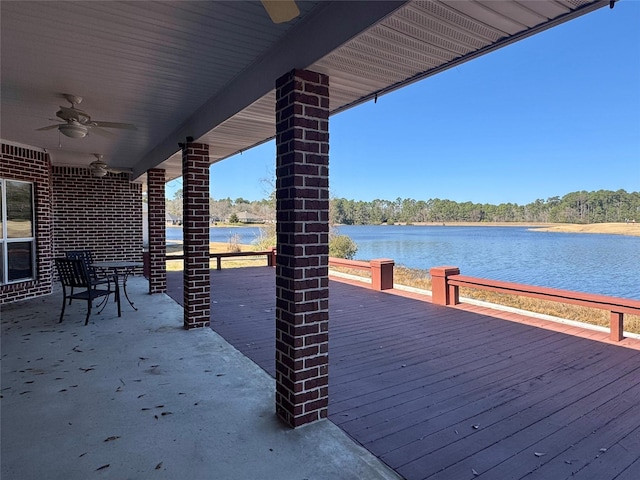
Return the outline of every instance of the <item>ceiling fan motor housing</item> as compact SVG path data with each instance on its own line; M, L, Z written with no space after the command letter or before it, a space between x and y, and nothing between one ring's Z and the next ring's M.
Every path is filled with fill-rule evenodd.
M88 131L88 127L79 124L73 123L69 123L65 124L62 124L58 126L59 131L66 136L73 138L83 138L87 135Z

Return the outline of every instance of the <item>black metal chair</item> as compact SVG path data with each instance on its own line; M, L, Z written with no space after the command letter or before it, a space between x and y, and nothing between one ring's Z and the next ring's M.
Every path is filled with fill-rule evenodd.
M95 282L103 283L107 283L112 280L111 275L105 273L100 271L92 266L94 262L92 250L74 250L72 251L66 251L64 255L68 258L76 258L82 260L91 278Z
M100 271L93 267L93 255L91 250L76 250L72 251L66 251L64 255L68 258L73 258L82 260L89 275L90 279L95 286L101 285L105 285L105 283L110 290L110 284L113 280L113 276ZM71 304L72 300L71 298L68 303ZM73 288L71 288L71 292L73 293Z
M102 297L106 297L103 302L102 307L98 313L102 311L106 305L108 297L111 293L115 293L116 303L120 304L119 292L116 287L112 292L109 281L106 288L102 288L103 283L97 283L93 281L82 259L65 257L55 259L56 266L63 289L63 303L59 323L63 320L67 299L71 300L73 299L82 300L87 302L87 313L85 321L85 325L87 325L91 314L93 300ZM84 289L75 293L74 289Z

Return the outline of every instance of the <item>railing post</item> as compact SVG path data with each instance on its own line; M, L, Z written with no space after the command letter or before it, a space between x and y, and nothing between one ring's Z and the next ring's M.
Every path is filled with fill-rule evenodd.
M271 252L267 257L267 266L274 267L276 266L276 257L277 251L276 247L272 247Z
M619 341L623 340L624 336L623 329L623 313L613 312L613 310L610 314L610 339L613 341Z
M394 261L391 259L374 259L370 261L371 272L372 288L375 290L383 290L392 289L394 286L393 272L394 274Z
M150 252L148 251L144 251L143 254L143 276L148 279L150 279L151 270L150 261Z
M447 277L454 275L459 275L460 271L458 267L450 266L440 266L429 269L432 281L432 301L434 304L445 305L454 305L459 303L458 286L448 285Z

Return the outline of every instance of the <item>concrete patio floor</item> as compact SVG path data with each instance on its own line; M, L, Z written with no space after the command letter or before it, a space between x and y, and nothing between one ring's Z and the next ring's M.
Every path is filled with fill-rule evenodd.
M60 289L49 296L2 306L0 312L2 326L1 349L1 474L2 480L115 478L120 479L356 479L398 479L397 475L328 420L293 431L278 420L274 412L274 379L209 328L187 331L182 328L182 308L165 294L147 295L147 281L137 276L129 280L129 293L140 311L136 311L123 301L122 317L117 318L115 305L108 305L101 314L94 314L85 328L86 303L79 301L68 307L62 324L58 324L61 300Z

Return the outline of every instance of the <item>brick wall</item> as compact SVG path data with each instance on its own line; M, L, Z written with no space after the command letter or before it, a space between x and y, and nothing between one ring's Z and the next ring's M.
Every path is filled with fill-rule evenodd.
M103 177L93 177L89 168L53 166L54 256L63 256L66 250L92 249L96 261L120 260L142 261L143 243L142 208L142 184L132 183L126 174L108 174Z
M166 225L165 202L165 171L161 169L152 169L147 172L148 225L149 239L149 294L166 292L166 263L165 259L166 251Z
M276 128L277 155L276 172L277 251L276 264L276 412L288 425L295 427L327 417L328 395L328 243L329 223L328 158L328 119L329 97L328 77L314 72L294 70L277 81Z
M183 295L184 317L184 325L185 329L208 327L210 323L210 288L209 245L209 148L208 144L202 144L189 142L183 145L182 153L183 167L183 243L185 257L184 264L184 291Z
M22 282L0 286L0 304L21 300L51 293L53 265L52 254L53 247L52 234L52 207L51 166L49 156L44 152L3 143L0 147L0 177L10 179L30 182L34 182L34 191L36 215L36 249L37 277L34 281Z

